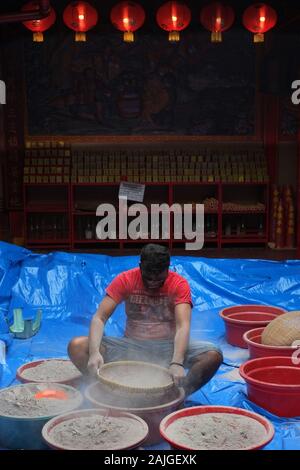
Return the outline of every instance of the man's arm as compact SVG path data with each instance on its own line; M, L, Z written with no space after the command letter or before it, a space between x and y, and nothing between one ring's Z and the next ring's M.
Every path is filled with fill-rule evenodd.
M105 296L92 319L90 327L89 338L89 354L88 369L91 374L96 374L98 369L103 365L104 361L102 356L99 351L101 342L103 337L104 327L106 322L112 314L118 304L109 296Z
M173 357L171 363L183 364L186 352L188 347L189 341L190 332L191 314L191 308L190 304L186 303L182 303L175 306L175 313L176 331L174 341L174 348ZM170 366L170 370L173 376L176 383L180 383L180 378L185 376L184 368L180 365L173 364Z

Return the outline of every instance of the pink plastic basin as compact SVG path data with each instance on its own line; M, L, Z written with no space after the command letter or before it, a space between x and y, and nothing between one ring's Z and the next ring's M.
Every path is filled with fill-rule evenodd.
M45 424L42 430L42 437L48 446L56 450L80 450L80 447L68 447L64 446L55 439L53 435L53 432L56 426L63 422L76 418L100 415L101 416L125 417L133 420L136 428L139 427L140 435L139 439L133 436L131 443L125 447L117 443L110 448L110 450L116 450L116 451L132 449L139 447L146 440L149 430L145 421L139 417L129 413L111 410L103 410L99 409L88 409L80 410L63 414L52 419Z
M272 424L264 417L256 413L244 409L222 406L195 406L197 407L186 408L175 412L167 416L161 421L160 428L160 432L163 438L175 449L190 450L196 450L191 447L188 447L178 443L169 438L168 433L168 428L171 424L179 419L184 417L210 413L230 413L248 417L257 421L263 425L266 431L264 439L257 442L254 446L243 449L246 450L257 450L266 446L274 437L274 429Z
M265 345L261 344L261 337L264 330L264 326L263 328L258 328L247 331L243 336L244 341L245 341L248 347L250 358L251 359L266 357L276 356L291 357L294 352L300 347L298 346L275 346Z
M240 374L246 382L248 395L249 399L263 408L278 416L287 417L296 417L300 416L300 364L296 361L289 357L272 356L268 357L253 359L246 362L240 367Z
M252 329L266 326L273 320L280 315L281 315L287 312L283 309L271 306L255 305L245 305L241 306L230 307L223 309L220 313L221 318L225 321L226 339L229 344L246 349L247 348L247 344L243 338L243 335L248 331Z

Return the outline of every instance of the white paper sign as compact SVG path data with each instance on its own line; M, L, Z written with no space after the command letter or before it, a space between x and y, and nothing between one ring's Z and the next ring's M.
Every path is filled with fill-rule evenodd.
M119 199L123 199L127 198L127 200L138 202L143 202L145 189L145 185L136 183L121 182L120 184L119 193Z

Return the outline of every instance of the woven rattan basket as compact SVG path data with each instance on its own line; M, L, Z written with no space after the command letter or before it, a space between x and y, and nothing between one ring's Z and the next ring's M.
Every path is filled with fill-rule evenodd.
M300 311L294 311L281 315L272 321L267 325L262 334L261 340L262 344L266 345L277 346L292 346L295 341L300 340Z
M174 388L174 383L171 375L168 370L160 366L150 363L135 361L119 361L117 362L107 363L99 369L98 374L99 381L107 388L112 390L112 392L125 395L145 395L147 394L159 396L163 396L169 391Z

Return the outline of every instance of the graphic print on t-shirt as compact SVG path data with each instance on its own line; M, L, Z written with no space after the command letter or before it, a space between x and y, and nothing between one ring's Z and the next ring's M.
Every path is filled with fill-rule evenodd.
M138 291L130 295L126 302L126 307L127 315L130 311L130 317L132 320L157 321L171 321L174 319L174 315L172 314L170 301L171 299L167 296L159 294L158 296L147 295L144 293Z

